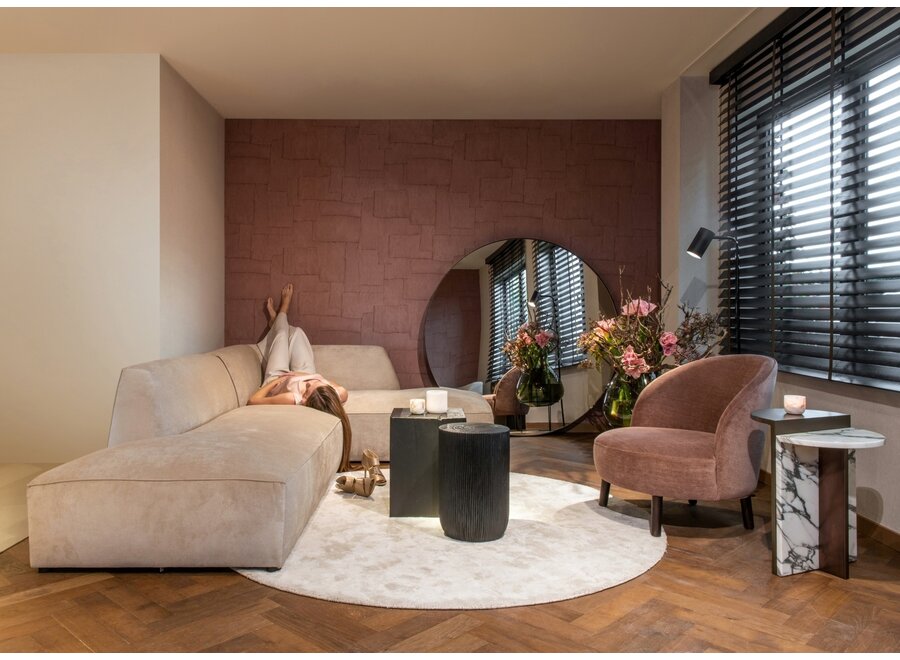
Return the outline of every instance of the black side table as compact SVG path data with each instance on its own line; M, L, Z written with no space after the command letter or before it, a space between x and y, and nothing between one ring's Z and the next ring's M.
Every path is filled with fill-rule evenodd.
M481 423L443 424L439 429L439 455L440 493L439 502L440 522L446 536L463 541L476 542L492 541L502 537L508 525L509 511L509 428L501 425Z
M438 427L450 422L463 422L467 419L462 409L449 409L447 413L440 414L430 413L415 416L406 408L394 408L390 420L390 479L388 485L390 489L390 517L438 517Z

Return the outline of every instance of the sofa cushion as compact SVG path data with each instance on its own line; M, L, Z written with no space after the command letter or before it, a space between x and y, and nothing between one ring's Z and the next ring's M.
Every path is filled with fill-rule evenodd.
M314 345L313 349L317 371L328 379L345 387L349 390L399 390L400 384L394 367L386 350L380 346L350 345Z
M261 354L254 344L240 344L226 347L213 352L225 365L234 386L239 407L245 405L252 394L258 390L262 383L263 377L261 359Z
M306 407L278 406L251 406L233 410L192 431L183 434L138 440L95 452L48 471L27 486L32 565L36 567L243 566L280 567L331 481L340 460L342 439L339 419Z
M124 368L121 373L114 404L108 444L112 446L145 438L175 435L191 430L236 407L238 403L234 385L222 360L213 353L207 353L155 361Z
M364 449L369 448L376 452L381 459L390 460L390 416L393 408L408 408L410 398L425 398L425 389L421 388L400 390L355 390L350 392L345 408L351 423L353 437L350 455L351 460L359 460ZM466 390L447 388L439 388L448 390L448 407L453 408L462 408L469 422L493 423L493 413L490 406L480 394Z

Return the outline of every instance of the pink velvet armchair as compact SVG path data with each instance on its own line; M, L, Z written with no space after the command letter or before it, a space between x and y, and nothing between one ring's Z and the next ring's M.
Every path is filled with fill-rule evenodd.
M521 374L521 369L514 367L503 375L496 385L492 394L483 396L491 407L495 418L495 422L504 424L515 430L521 430L525 428L524 418L530 407L520 402L516 395L516 387Z
M740 499L745 529L753 529L751 496L757 486L765 436L762 427L751 420L750 414L754 409L769 408L777 374L777 363L769 357L750 355L730 355L707 358L680 366L659 377L642 391L634 408L631 427L614 429L597 436L594 445L594 461L601 480L600 505L607 506L610 484L651 495L651 535L660 536L663 498L684 499L693 504L698 500Z

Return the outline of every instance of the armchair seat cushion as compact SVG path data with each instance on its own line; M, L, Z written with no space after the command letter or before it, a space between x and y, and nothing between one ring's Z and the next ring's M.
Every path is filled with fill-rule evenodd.
M638 492L678 499L719 499L716 484L715 433L656 427L629 427L607 431L596 438L594 445L594 459L599 475L603 480Z

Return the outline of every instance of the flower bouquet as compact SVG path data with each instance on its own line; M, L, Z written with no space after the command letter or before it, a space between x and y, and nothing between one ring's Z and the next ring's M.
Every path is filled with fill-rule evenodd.
M699 312L682 304L679 308L683 315L683 322L673 331L665 330L663 316L672 287L662 284L663 296L659 305L642 298L628 298L617 316L602 318L589 324L589 329L579 337L578 346L588 355L582 366L599 368L604 362L613 370L613 376L604 394L602 406L605 419L611 426L630 426L633 406L640 391L656 377L667 369L711 355L727 334L715 315Z
M547 329L542 329L536 320L525 323L518 328L514 336L506 341L502 349L515 367L519 368L522 373L517 385L517 398L523 403L533 406L548 406L560 400L563 394L563 387L557 375L549 366L549 355L556 350L558 339L555 333Z

